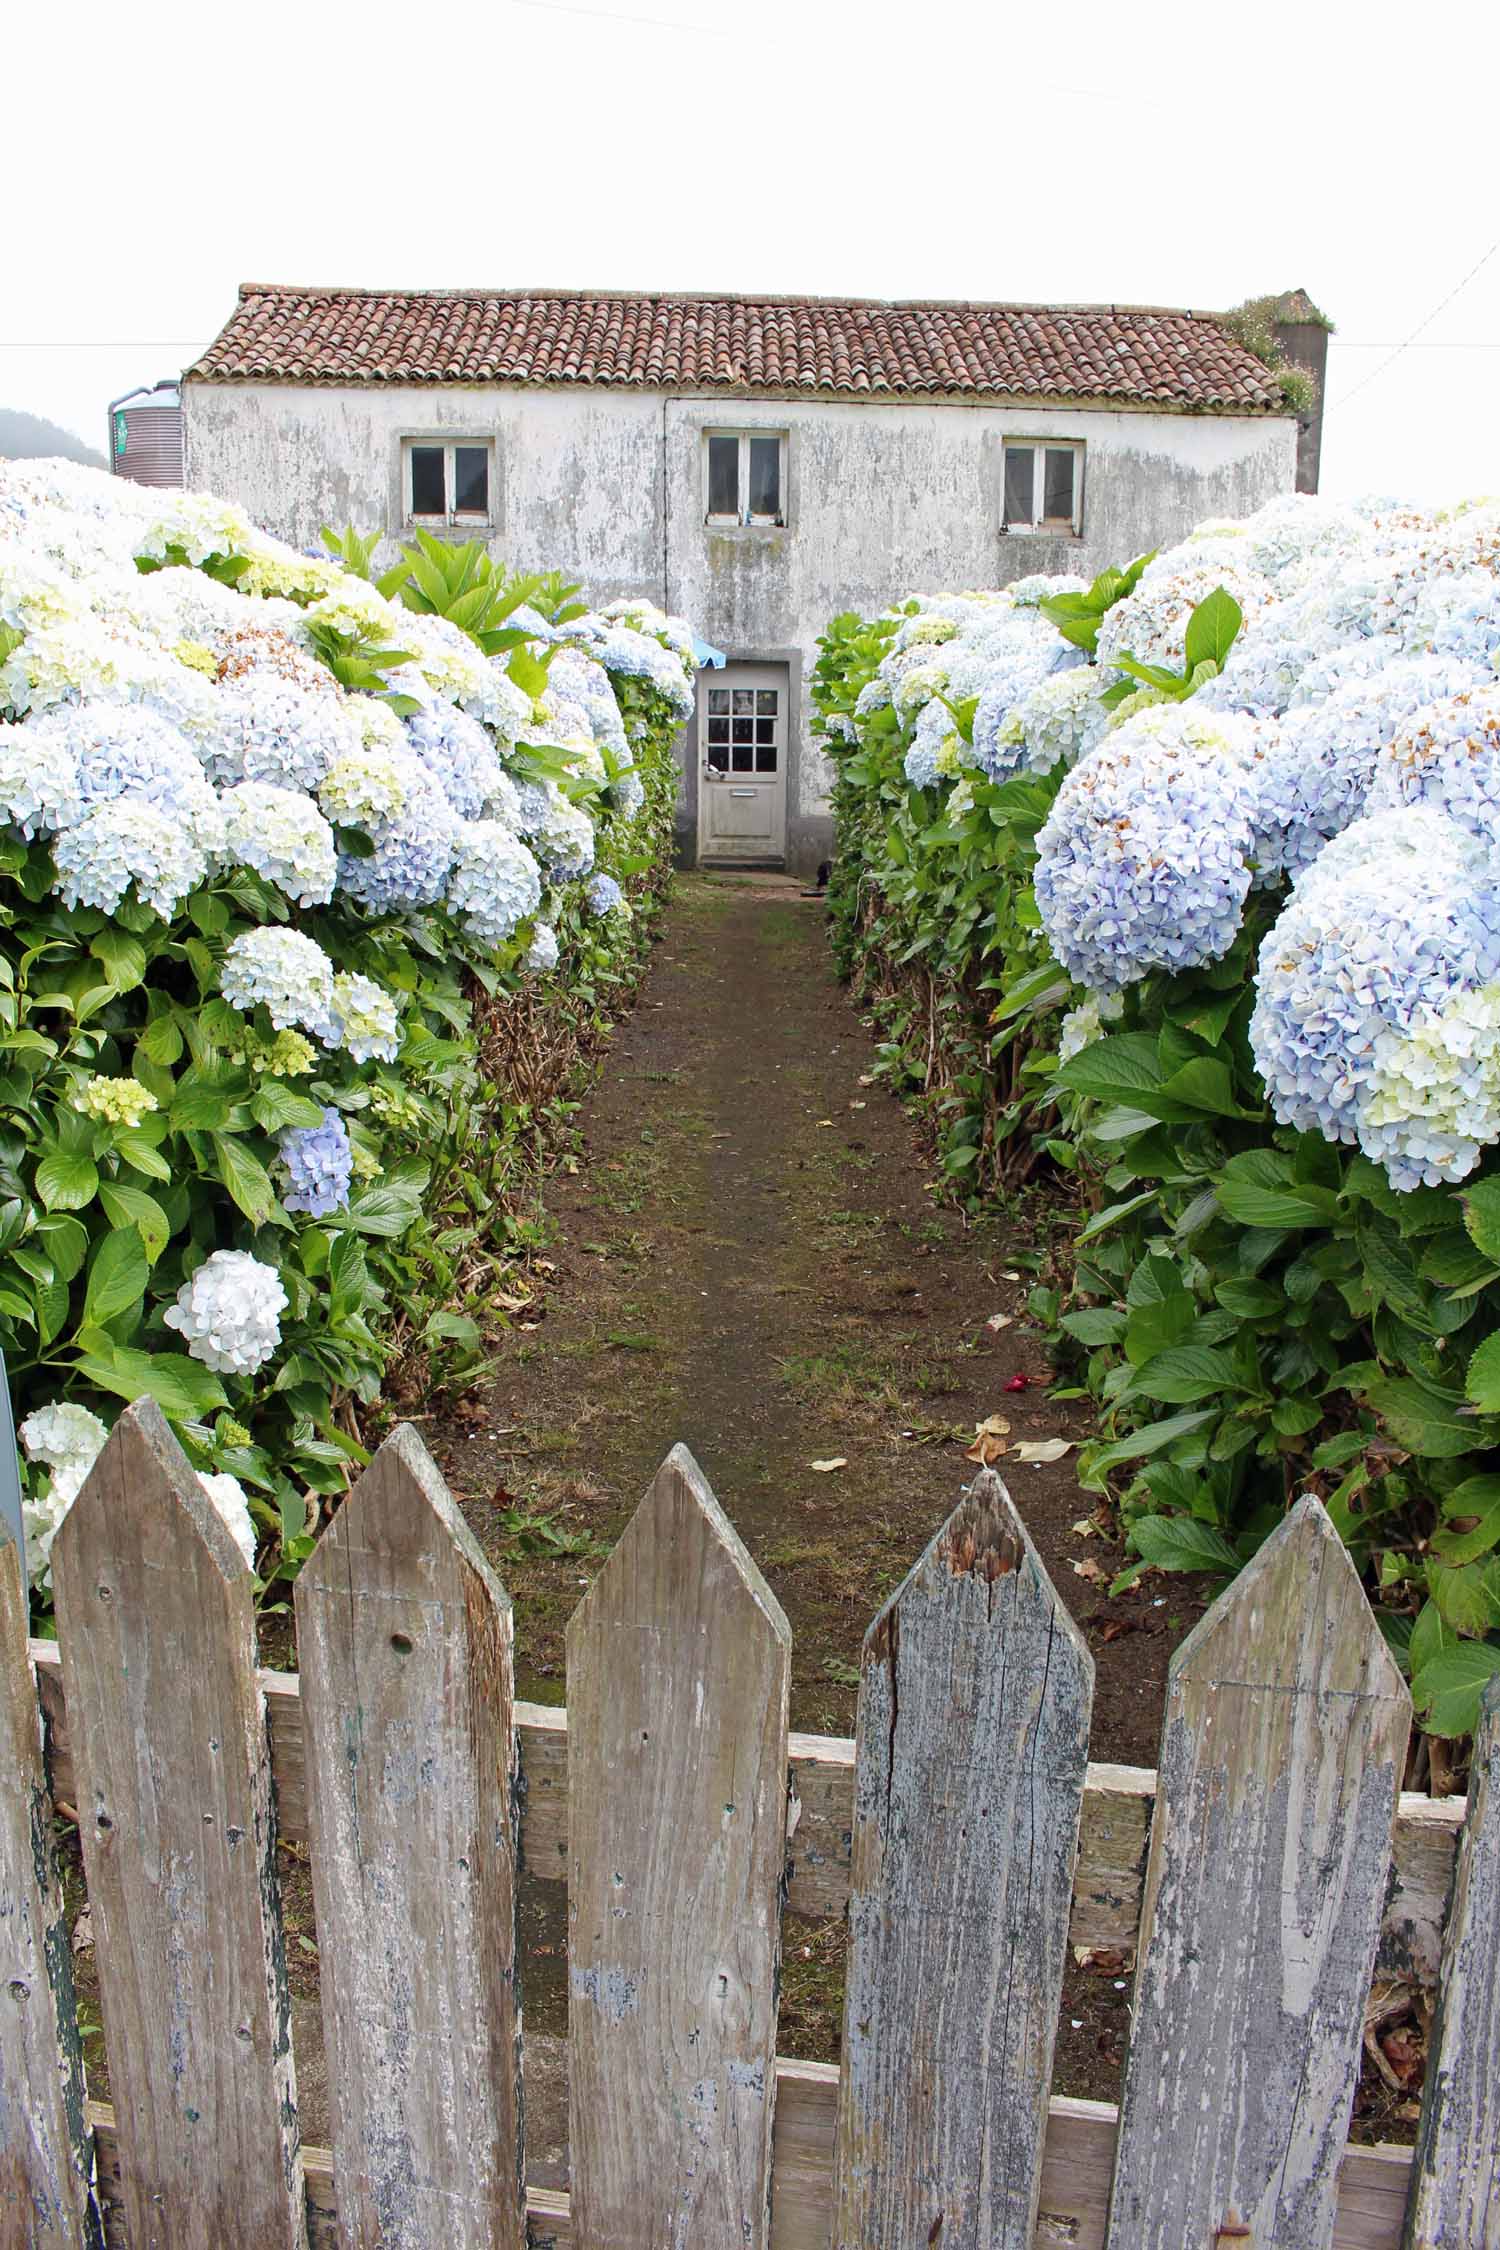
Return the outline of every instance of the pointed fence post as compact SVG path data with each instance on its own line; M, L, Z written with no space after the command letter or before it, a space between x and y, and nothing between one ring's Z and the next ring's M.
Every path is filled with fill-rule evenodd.
M1437 2019L1430 2049L1405 2240L1406 2250L1500 2250L1500 1680L1488 1688L1471 1753L1467 1818L1458 1858L1441 1970Z
M92 2194L93 2149L84 2119L84 2089L69 1940L51 1837L52 1806L44 1770L36 1685L27 1652L28 1603L21 1548L0 1538L0 1939L0 2242L14 2224L28 2250L101 2250L100 2217Z
M984 1471L865 1635L857 1726L849 1954L834 2186L834 2250L935 2242L944 2250L1032 2250L1088 1745L1094 1667L997 1475Z
M127 1408L54 1540L52 1566L83 1851L119 2144L127 2239L152 2250L304 2250L306 2237L265 1717L257 1682L251 1574L154 1402Z
M572 2239L598 2250L763 2250L767 2243L781 1878L784 1874L790 1634L784 1616L686 1448L675 1446L567 1629Z
M1348 1554L1318 1501L1301 1501L1179 1649L1171 1664L1107 2242L1114 2249L1328 2250L1390 1855L1390 1840L1410 1721L1410 1698L1376 1625Z
M350 2250L497 2250L526 2243L521 2147L520 2024L515 1985L511 1610L416 1432L404 1425L389 1437L333 1519L295 1586L310 1831L340 2241Z

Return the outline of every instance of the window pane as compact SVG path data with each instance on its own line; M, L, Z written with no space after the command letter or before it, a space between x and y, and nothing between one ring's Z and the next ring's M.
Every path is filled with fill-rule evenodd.
M711 769L718 772L728 771L729 749L726 742L711 742L708 751L708 762Z
M758 744L774 743L776 736L775 720L757 718L755 725L755 738Z
M749 444L749 506L752 516L777 517L781 514L780 484L781 440L773 437L751 437Z
M1005 450L1004 493L1004 519L1007 524L1030 524L1034 519L1034 448L1007 446Z
M733 728L733 739L736 744L743 743L750 743L753 739L753 721L749 719L741 719L737 718L732 722Z
M774 774L777 769L777 754L775 746L771 744L770 746L758 745L756 751L756 772L764 774Z
M756 690L756 708L759 715L775 717L778 705L778 695L776 690Z
M1075 457L1071 449L1049 449L1045 458L1044 516L1049 521L1062 521L1071 524L1074 514L1074 477Z
M721 718L710 718L708 725L708 740L712 743L722 743L729 741L729 720Z
M446 511L444 484L444 455L441 447L413 446L410 453L411 471L411 509L415 515L444 515Z
M752 714L755 707L755 691L747 689L735 689L733 693L733 709L736 714Z
M733 437L709 436L709 492L708 511L710 515L737 517L739 512L738 485L739 441Z
M489 516L488 472L488 447L460 446L455 448L455 513Z
M748 772L752 770L753 751L750 746L737 744L733 750L733 771L738 772Z
M711 714L727 714L730 707L730 691L725 688L710 688L708 695L708 706Z

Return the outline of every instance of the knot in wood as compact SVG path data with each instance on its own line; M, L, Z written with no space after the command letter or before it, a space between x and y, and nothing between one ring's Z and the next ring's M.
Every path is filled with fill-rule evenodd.
M991 1585L1000 1577L1016 1570L1021 1562L1021 1545L1014 1532L998 1513L986 1508L965 1517L956 1525L940 1551L953 1575L974 1575Z

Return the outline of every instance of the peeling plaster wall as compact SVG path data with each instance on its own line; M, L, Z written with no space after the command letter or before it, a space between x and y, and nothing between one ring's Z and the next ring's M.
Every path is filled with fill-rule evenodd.
M493 436L498 470L493 550L515 566L557 568L585 583L593 600L643 593L688 617L700 635L736 659L788 663L793 693L788 799L788 858L808 871L830 850L826 765L809 738L806 678L823 625L841 609L875 610L910 590L993 586L1036 570L1093 572L1146 548L1170 543L1207 515L1241 515L1296 484L1297 423L1290 417L1189 416L1076 409L710 399L596 389L304 387L188 383L183 387L187 483L236 499L260 522L300 547L315 544L321 524L399 527L401 438L426 435ZM702 430L722 426L784 430L789 441L785 528L712 531L704 523ZM1082 439L1086 446L1083 535L1076 538L1000 533L1003 449L1005 437ZM690 852L696 824L697 740L687 729L680 830Z

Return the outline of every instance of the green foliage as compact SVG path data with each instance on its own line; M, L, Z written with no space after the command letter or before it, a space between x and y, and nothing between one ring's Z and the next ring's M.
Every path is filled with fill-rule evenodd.
M1067 591L1045 598L1040 604L1041 613L1055 625L1064 639L1093 656L1097 649L1097 636L1100 623L1110 608L1132 592L1157 551L1153 550L1137 558L1123 570L1110 568L1099 574L1089 588L1082 592Z
M1465 1185L1398 1193L1368 1158L1273 1122L1248 1048L1254 957L1282 902L1278 890L1253 891L1237 943L1223 959L1181 976L1158 973L1131 987L1105 1033L1060 1062L1060 1019L1082 997L1050 954L1034 898L1035 839L1062 777L1024 775L997 786L967 767L959 800L909 786L903 764L911 736L892 704L856 711L902 620L844 615L828 626L812 680L822 739L834 762L838 850L830 890L836 957L878 1027L882 1073L916 1112L950 1191L973 1209L1032 1180L1067 1198L1075 1214L1067 1259L1031 1298L1072 1381L1096 1403L1097 1434L1078 1457L1081 1483L1118 1504L1133 1559L1120 1583L1149 1568L1232 1575L1304 1491L1318 1493L1361 1567L1432 1732L1468 1732L1483 1685L1500 1666L1500 1154ZM1221 588L1193 613L1181 674L1124 661L1124 688L1185 697L1220 667L1240 627L1238 607ZM1057 628L1081 646L1129 575L1105 572L1090 590L1043 605Z

